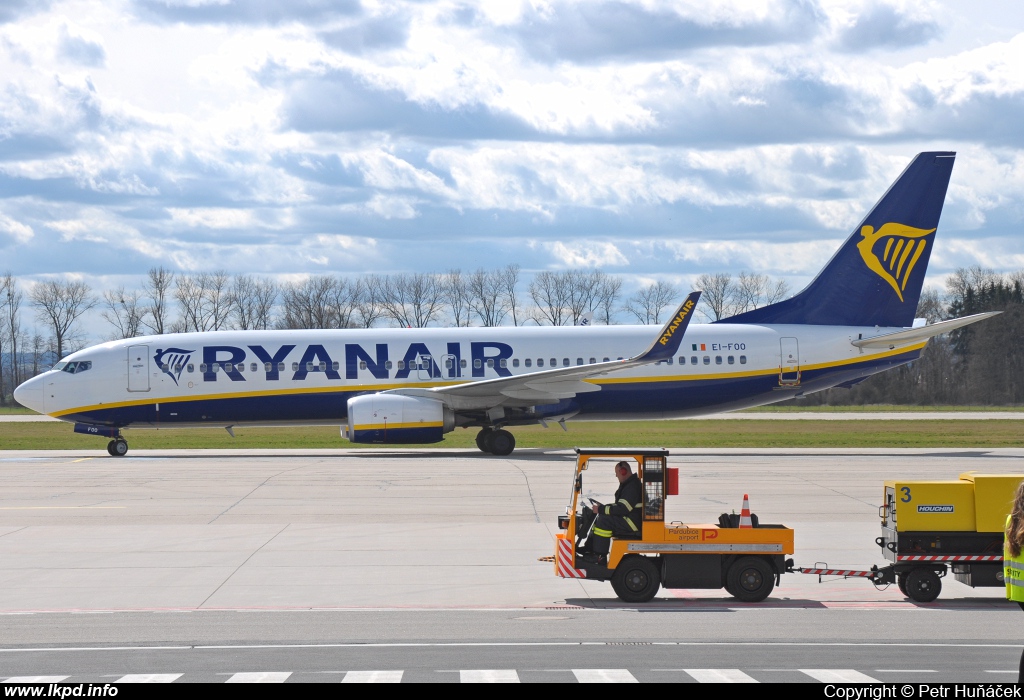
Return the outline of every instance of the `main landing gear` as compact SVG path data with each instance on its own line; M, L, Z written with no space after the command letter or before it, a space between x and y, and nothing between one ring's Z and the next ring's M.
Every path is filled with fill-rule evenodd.
M506 456L512 453L515 447L516 442L512 433L506 430L502 429L495 430L490 428L483 428L478 434L476 438L476 444L481 451L499 456Z
M127 454L128 450L128 442L122 437L117 437L109 442L107 446L107 450L110 455L116 457L121 457Z

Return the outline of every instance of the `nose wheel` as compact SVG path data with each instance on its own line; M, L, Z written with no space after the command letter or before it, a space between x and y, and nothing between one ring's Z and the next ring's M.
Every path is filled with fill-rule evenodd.
M126 440L122 438L119 438L112 440L108 443L107 450L110 455L116 457L121 457L127 454L128 450L128 444Z

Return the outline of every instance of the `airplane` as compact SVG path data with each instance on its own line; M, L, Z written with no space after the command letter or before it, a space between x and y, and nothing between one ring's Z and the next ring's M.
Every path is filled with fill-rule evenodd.
M485 453L504 457L516 448L511 427L574 420L646 420L691 417L769 404L838 386L850 387L872 375L917 360L929 338L984 319L999 312L982 313L927 325L914 319L955 156L954 152L919 153L810 284L789 299L708 324L691 324L700 292L691 293L657 334L651 326L602 326L226 331L156 335L106 342L68 355L50 370L18 386L14 397L21 405L74 424L74 432L110 438L107 450L114 457L128 453L124 430L215 427L266 426L331 425L340 427L341 435L356 444L426 444L439 442L455 428L477 429L476 444Z

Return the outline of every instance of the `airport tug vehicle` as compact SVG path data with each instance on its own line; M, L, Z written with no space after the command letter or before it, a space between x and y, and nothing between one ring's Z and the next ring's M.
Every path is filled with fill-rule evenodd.
M616 595L625 602L640 603L650 601L661 587L676 589L724 589L738 600L757 603L768 597L784 572L792 569L792 562L784 557L794 552L794 531L782 525L753 524L756 518L722 516L718 524L687 524L680 522L665 522L666 498L678 495L678 469L667 467L668 450L630 448L604 449L575 448L577 457L570 498L565 515L559 516L554 559L556 576L609 581ZM584 472L598 461L609 468L617 461L630 461L643 486L643 517L641 533L633 538L613 537L606 562L587 550L585 542L596 518L590 507L597 502L583 496Z
M822 565L809 568L793 568L792 572L851 578L866 578L877 586L896 583L903 594L917 602L932 602L940 595L942 579L951 568L956 580L972 587L1004 587L1002 556L1005 520L1011 509L1016 488L1024 478L1024 474L1007 474L993 475L969 472L960 475L958 480L934 481L912 481L890 480L884 482L883 505L879 507L882 534L875 541L891 564L881 568L874 566L869 570L835 569Z

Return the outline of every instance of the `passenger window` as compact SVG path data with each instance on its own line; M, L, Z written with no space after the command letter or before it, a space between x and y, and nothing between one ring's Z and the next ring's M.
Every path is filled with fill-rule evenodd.
M405 367L404 359L400 361L397 361L397 369L402 371Z
M747 363L747 359L745 355L741 355L740 358L740 364L745 364Z
M367 365L365 361L360 361L359 365L359 369L361 370L365 370L367 367Z
M305 367L306 371L308 372L315 371L314 363L310 362L306 362Z
M460 363L460 367L464 369L467 368L468 364L467 365L467 360L461 358Z
M542 358L538 358L537 361L537 367L544 367L544 361Z
M500 359L499 362L499 366L502 368L507 368L507 360L505 359Z
M532 365L532 359L528 358L524 360L524 366L528 368L533 366Z
M264 365L264 371L268 373L272 371L272 364L269 362L265 362Z
M284 372L286 367L284 362L279 362L278 365L278 371L280 372Z
M569 358L563 358L563 366L567 367L570 366L570 362Z
M207 365L205 363L201 364L200 364L199 368L201 373L206 373L208 369Z
M697 356L691 356L691 365L696 365L698 364L698 360Z
M589 359L589 364L595 364L596 362L596 358L592 357L590 358Z
M602 361L605 362L609 362L610 360L610 358L606 357L604 357Z
M221 369L221 364L219 363L213 363L212 367L212 371L215 373L219 373Z
M336 361L335 360L332 364L332 370L337 372L340 368L340 363Z
M189 373L193 373L194 369L194 365L192 364L188 364L187 367L187 372Z
M258 371L258 367L257 363L254 362L250 364L250 371L252 372L256 372Z
M583 359L584 358L577 358L576 362L577 366L583 365L584 364Z
M705 365L709 365L710 363L710 357L708 356L703 356L703 364Z
M668 365L672 365L673 363L673 358L669 357L666 361Z
M445 360L445 368L451 370L449 369L453 369L454 364L452 359L450 358Z
M319 365L319 370L324 373L327 369L327 367L326 362L322 361Z
M489 368L493 368L494 366L494 360L492 359L487 359L487 367Z
M729 365L735 364L735 360L734 356L728 356L727 361Z
M385 369L390 370L394 367L392 361L389 360L385 362Z
M518 368L520 364L520 363L519 359L513 359L513 366L514 368Z
M292 371L294 372L298 371L299 367L298 363L297 362L293 362L292 365Z
M723 359L722 356L716 356L715 361L715 362L717 365L721 365L723 363Z
M480 359L474 359L474 367L475 369L479 369L482 367L482 363Z

